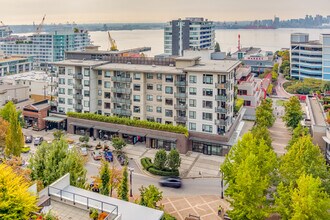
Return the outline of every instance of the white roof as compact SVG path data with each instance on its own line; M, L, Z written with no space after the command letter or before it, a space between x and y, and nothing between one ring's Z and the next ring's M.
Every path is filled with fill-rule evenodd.
M1 77L0 76L0 80L14 80L14 81L18 80L35 81L49 82L51 81L51 77L50 76L45 73L47 72L41 71L32 71L28 72L20 73L18 74L8 75Z

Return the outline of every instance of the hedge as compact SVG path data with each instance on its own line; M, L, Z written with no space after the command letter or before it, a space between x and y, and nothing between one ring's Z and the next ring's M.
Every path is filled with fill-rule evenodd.
M177 170L171 171L173 170L159 170L153 166L149 168L148 171L153 174L155 175L164 176L179 176L179 171Z
M151 159L147 157L141 159L141 163L144 169L147 170L151 167L153 166Z
M160 123L143 120L137 120L128 118L113 116L109 116L101 115L90 113L86 113L68 112L67 115L69 117L83 119L97 121L116 124L120 124L130 126L143 128L155 130L164 131L175 133L184 134L187 138L189 135L188 130L186 127L182 126L175 126L171 124L162 124Z

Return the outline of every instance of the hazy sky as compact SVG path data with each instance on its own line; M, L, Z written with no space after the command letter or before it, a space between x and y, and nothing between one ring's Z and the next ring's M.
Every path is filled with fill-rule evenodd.
M38 24L41 20L43 15L46 14L46 23L73 22L79 23L116 22L163 22L181 17L182 18L192 16L205 17L215 21L224 21L247 20L270 18L276 15L283 19L299 17L304 17L305 14L313 14L330 15L330 5L329 0L0 0L0 20L7 24L30 24L34 21Z

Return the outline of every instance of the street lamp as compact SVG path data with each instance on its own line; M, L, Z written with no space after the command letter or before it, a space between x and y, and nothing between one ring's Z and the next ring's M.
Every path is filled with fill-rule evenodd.
M134 172L134 168L132 167L128 167L130 174L130 197L133 197L132 190L132 173Z
M221 182L221 199L224 199L224 193L223 178L224 176L222 171L221 170L220 168Z

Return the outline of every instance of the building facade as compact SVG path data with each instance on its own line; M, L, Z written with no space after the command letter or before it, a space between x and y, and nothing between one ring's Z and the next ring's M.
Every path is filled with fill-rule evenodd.
M0 54L0 77L8 75L16 74L24 72L31 71L33 67L33 57L29 56L17 55L10 56L6 56L2 54Z
M319 40L309 41L309 34L300 33L296 33L291 35L291 46L290 50L291 68L291 77L298 79L311 78L319 79L324 80L330 80L330 34L321 34Z
M12 32L10 28L7 26L0 26L0 38L4 38L10 36Z
M0 85L0 107L4 105L9 101L14 101L12 102L17 103L28 100L29 98L28 92L29 88L28 86L12 85Z
M65 56L65 51L71 51L82 50L91 43L89 33L86 31L80 31L62 32L46 33L34 34L23 39L18 37L13 36L9 38L0 41L0 50L3 50L6 55L20 54L25 55L34 56L34 61L37 66L45 66L49 63L57 61L64 60Z
M209 154L221 154L222 144L220 147L220 142L228 142L235 126L234 125L239 117L234 114L234 91L235 73L240 66L240 61L224 60L202 62L199 57L191 58L182 57L175 59L175 65L155 65L112 63L101 61L81 61L67 60L55 63L58 69L58 111L62 113L71 112L94 113L111 116L127 117L132 119L152 121L164 124L180 125L188 128L191 137L196 137L190 141L190 147L185 145L181 152L185 152L191 149L194 141L199 143L199 151ZM138 141L146 141L145 135L134 134L134 131L121 131L123 137L134 144ZM212 146L205 152L203 141L208 140L215 145L212 151ZM165 140L155 139L149 146L156 147L163 144ZM84 130L90 135L94 135L94 130ZM114 133L123 129L108 129ZM84 129L71 128L71 131L79 131ZM97 135L106 129L98 129ZM207 135L207 139L202 139L203 135ZM175 147L175 143L171 143L171 147Z
M177 20L173 20L167 23L166 23L164 31L164 50L165 54L182 56L184 50L191 49L214 49L215 43L215 27L212 21L202 18L187 18L184 20L179 19Z

